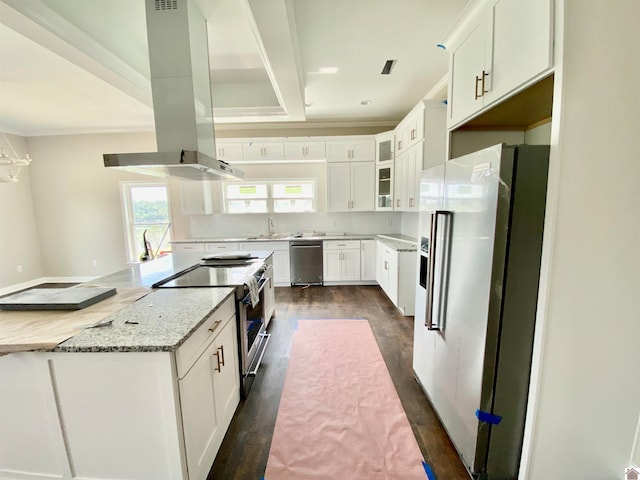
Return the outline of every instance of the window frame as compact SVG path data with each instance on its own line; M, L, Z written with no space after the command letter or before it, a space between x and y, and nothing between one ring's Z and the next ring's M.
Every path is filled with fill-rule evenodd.
M317 178L278 178L276 179L256 179L256 181L247 180L237 181L227 181L221 182L221 200L222 212L226 214L253 214L257 213L261 214L282 213L318 213L318 203ZM273 188L274 184L296 184L294 183L310 184L314 193L311 198L312 210L301 212L287 212L275 211L275 204L274 200L288 199L284 197L274 197ZM252 212L248 211L242 212L230 212L229 209L227 190L227 185L244 185L248 186L253 185L266 185L267 196L258 199L266 199L266 211L262 212ZM300 199L310 199L305 197L300 197Z
M136 242L140 240L135 238L135 230L136 226L145 225L155 226L156 225L168 226L168 235L169 239L173 238L172 223L170 189L168 183L165 181L120 181L120 194L123 226L128 263L133 264L141 263L141 260L137 256ZM167 201L168 218L168 222L151 222L135 223L133 220L133 213L132 190L141 187L161 187L165 189ZM167 243L170 250L170 243ZM158 249L159 245L154 248Z

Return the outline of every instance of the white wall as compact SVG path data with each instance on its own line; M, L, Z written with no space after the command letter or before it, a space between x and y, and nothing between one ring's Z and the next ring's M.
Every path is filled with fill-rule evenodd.
M10 285L21 284L43 276L43 267L34 204L32 200L31 175L41 159L37 159L31 166L23 167L20 172L17 183L0 183L0 291ZM7 139L21 158L28 152L24 138L12 135L5 134ZM0 135L0 144L4 149L5 153L12 155L12 151ZM18 266L22 267L22 272L17 272Z
M93 277L106 274L125 267L127 261L118 181L125 180L143 181L153 178L104 168L102 153L156 151L155 134L127 134L73 135L65 136L31 137L27 139L27 145L34 160L30 168L33 202L35 206L39 237L42 253L44 276L57 277Z
M533 380L529 411L533 414L527 427L527 440L521 477L533 480L578 478L587 479L621 479L629 461L640 410L640 278L640 166L637 137L640 124L640 63L638 59L640 4L637 0L558 0L558 22L564 22L564 38L556 37L559 54L555 82L550 181Z
M191 216L191 239L246 237L248 234L267 233L267 217L272 216L276 233L311 232L315 231L329 233L360 233L364 234L385 233L398 233L401 228L401 217L399 213L385 212L335 213L320 212L316 213L274 214L197 215Z
M524 143L531 145L549 145L551 136L551 122L549 122L534 128L525 131Z
M419 218L418 213L408 212L402 213L400 233L418 239L418 234Z

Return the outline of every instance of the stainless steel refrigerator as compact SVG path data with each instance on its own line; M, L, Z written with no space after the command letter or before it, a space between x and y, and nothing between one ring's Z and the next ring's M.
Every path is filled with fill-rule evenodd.
M425 170L420 182L418 266L414 334L413 366L415 375L436 411L469 472L480 479L516 479L520 461L527 401L538 290L548 168L549 146L497 145L474 153L450 160L444 165Z

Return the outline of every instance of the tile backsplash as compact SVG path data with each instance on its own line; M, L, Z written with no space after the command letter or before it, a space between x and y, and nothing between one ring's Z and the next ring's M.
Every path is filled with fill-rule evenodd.
M274 228L276 233L308 232L377 234L382 233L400 233L403 228L402 214L393 212L332 213L323 213L238 214L196 215L190 216L191 238L224 238L243 237L267 233L267 220L270 216L273 220Z

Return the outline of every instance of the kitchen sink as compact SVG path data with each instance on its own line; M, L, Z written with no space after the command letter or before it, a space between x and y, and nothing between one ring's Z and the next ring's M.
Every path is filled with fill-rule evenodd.
M261 240L272 239L276 240L281 239L287 239L292 238L292 235L288 233L284 233L280 234L273 234L269 235L263 234L254 236L250 236L246 238L249 240Z

